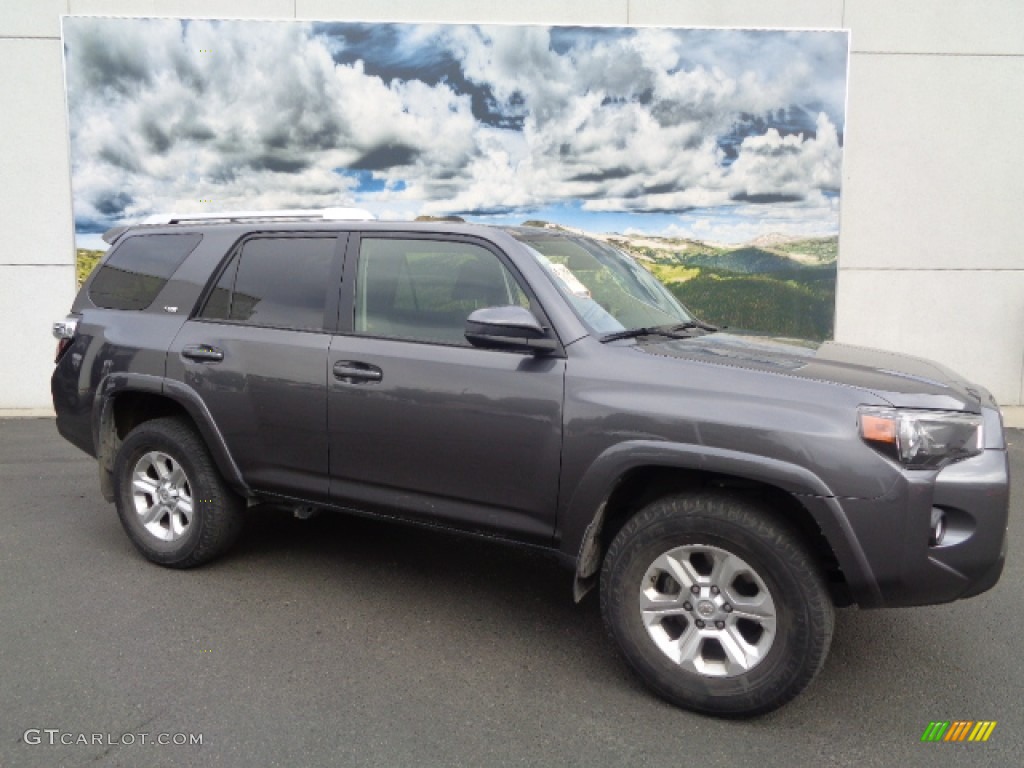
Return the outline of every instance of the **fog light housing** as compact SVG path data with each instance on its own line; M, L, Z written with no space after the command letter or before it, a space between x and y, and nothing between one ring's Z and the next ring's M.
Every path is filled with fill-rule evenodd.
M941 546L946 535L947 529L947 523L944 511L934 506L931 511L929 546L935 547Z

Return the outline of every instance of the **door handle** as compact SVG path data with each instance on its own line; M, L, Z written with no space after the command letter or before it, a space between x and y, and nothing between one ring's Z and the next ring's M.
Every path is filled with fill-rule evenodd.
M182 356L188 359L200 362L219 362L224 359L224 355L223 351L214 347L203 344L198 345L189 345L184 347L181 352Z
M380 382L382 379L382 371L378 367L355 361L337 361L333 367L333 374L335 378L348 383L373 382Z

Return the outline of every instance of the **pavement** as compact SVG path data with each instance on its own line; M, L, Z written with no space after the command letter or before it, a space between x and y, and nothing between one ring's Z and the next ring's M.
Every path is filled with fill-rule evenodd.
M812 687L782 710L752 721L717 721L678 710L649 694L626 669L603 632L595 595L574 606L569 575L545 555L379 522L328 514L303 522L272 510L254 509L238 548L214 564L185 573L153 566L136 554L97 488L95 462L59 438L51 419L0 420L0 766L473 766L915 766L952 765L1019 766L1024 764L1024 564L1021 520L1024 486L1013 489L1009 559L1000 584L983 596L945 606L879 611L841 610L829 661ZM994 720L998 723L987 743L921 743L922 731L933 720ZM1024 432L1008 430L1014 476L1024 478Z

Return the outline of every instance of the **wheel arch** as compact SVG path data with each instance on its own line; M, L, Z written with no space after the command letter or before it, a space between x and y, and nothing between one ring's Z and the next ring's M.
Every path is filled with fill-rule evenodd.
M153 376L126 373L107 376L98 390L93 412L93 430L99 469L101 491L108 501L114 501L113 478L113 462L121 443L131 430L145 421L171 416L181 418L191 424L203 440L222 476L232 489L246 497L252 495L209 411L197 393L186 385Z
M826 484L806 468L773 459L722 449L647 441L634 441L614 446L599 457L588 470L567 505L559 544L564 555L575 561L574 597L578 602L594 585L609 544L625 522L654 499L670 494L698 490L719 489L724 493L740 494L757 501L765 511L794 530L820 564L834 602L841 606L855 601L870 606L877 591L871 570L841 507Z

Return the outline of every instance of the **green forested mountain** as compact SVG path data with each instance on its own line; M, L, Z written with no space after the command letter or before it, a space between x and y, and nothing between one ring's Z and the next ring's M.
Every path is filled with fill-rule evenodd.
M818 340L833 336L838 236L796 239L770 235L742 245L728 246L683 239L612 235L607 239L633 255L659 278L683 303L704 320L729 327Z

